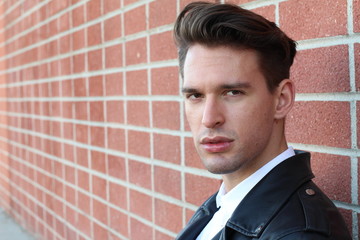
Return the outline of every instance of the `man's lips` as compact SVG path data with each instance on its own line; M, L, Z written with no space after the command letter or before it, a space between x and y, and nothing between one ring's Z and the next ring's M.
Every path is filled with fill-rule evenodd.
M234 140L224 137L217 136L217 137L210 138L208 137L201 139L200 143L201 145L204 149L205 150L212 153L218 153L227 151L231 146Z

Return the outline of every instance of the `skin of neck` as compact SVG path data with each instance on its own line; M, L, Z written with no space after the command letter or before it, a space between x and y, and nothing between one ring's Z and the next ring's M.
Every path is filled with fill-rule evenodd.
M226 192L230 191L236 186L263 166L269 162L277 156L283 152L288 149L288 147L284 131L285 119L279 120L274 120L274 130L270 138L270 140L267 146L262 153L255 157L250 161L244 164L241 168L234 172L228 174L224 174L222 177L225 186Z

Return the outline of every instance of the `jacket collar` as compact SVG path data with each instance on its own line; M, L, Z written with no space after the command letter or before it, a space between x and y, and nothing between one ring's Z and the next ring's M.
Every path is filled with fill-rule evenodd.
M271 171L252 189L235 210L232 216L227 223L227 227L231 228L249 237L257 237L261 234L263 229L268 225L272 218L286 202L291 195L304 183L312 179L314 176L311 171L310 164L310 153L304 152L296 151L296 155L286 160L280 164Z

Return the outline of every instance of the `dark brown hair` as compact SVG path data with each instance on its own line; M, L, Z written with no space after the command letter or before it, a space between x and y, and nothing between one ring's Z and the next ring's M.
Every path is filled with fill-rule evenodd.
M275 23L271 22L259 15L232 4L226 4L203 2L193 2L186 6L179 15L175 23L174 30L174 36L176 44L178 48L180 71L182 78L184 75L183 68L188 49L195 44L200 44L210 47L214 47L224 45L242 49L254 49L259 55L259 65L267 82L268 89L272 92L283 79L289 78L290 68L296 53L296 43L277 27Z

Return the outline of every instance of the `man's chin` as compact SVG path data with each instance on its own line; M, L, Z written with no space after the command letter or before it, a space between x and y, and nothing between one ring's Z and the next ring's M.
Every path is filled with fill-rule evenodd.
M231 173L236 171L237 169L238 168L227 165L212 165L204 163L205 168L211 173L213 174L222 175Z

